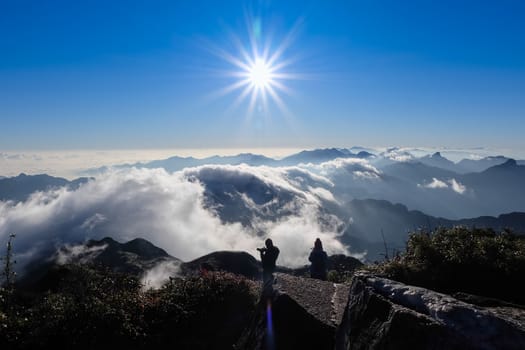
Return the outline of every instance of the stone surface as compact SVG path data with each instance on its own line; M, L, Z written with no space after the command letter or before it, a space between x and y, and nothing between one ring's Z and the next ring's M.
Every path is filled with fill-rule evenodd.
M359 275L353 278L348 303L342 323L338 331L336 349L396 349L403 348L438 349L525 349L525 329L523 325L523 310L509 307L482 307L460 301L450 296L422 288L410 286L383 278L365 275Z
M274 283L265 286L258 308L256 316L237 345L237 349L334 349L336 330L342 319L347 301L349 286L307 278L302 278L280 273L276 273ZM271 330L268 322L271 317Z

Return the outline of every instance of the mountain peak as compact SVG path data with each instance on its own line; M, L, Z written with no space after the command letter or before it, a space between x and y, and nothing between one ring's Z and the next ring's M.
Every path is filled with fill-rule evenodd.
M517 163L515 159L508 159L507 161L497 167L504 168L516 167L517 165Z

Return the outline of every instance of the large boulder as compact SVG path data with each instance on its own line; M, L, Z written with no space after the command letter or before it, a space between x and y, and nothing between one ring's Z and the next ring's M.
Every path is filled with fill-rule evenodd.
M350 286L307 278L296 277L286 274L276 273L274 282L265 285L258 307L258 311L250 326L246 330L237 345L236 349L314 349L318 350L334 348L336 330L342 319Z
M348 302L343 320L338 331L336 349L495 349L525 349L525 310L511 307L481 307L461 301L450 296L422 288L410 286L390 280L364 274L355 275L351 285Z
M218 271L224 271L244 276L244 277L252 279L259 279L262 275L262 268L260 262L256 260L253 256L245 252L239 251L218 251L206 255L189 262L181 264L181 272L185 275L189 275L200 272L201 270Z

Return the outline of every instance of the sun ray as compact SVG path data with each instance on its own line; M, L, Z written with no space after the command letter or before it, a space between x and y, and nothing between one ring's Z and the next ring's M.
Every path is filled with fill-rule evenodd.
M251 95L250 101L248 109L248 117L251 117L253 114L254 109L257 98L258 92L256 87L254 87L252 91L253 91Z
M278 47L272 55L267 60L269 65L272 66L282 55L286 50L292 43L294 41L300 27L303 21L301 18L300 20L296 21L296 22L292 28L288 33L285 38Z
M237 96L232 104L228 107L227 112L230 112L238 108L239 105L245 100L248 95L252 92L253 88L250 84L249 84L245 86L245 87L241 93L241 94Z
M286 106L284 102L274 89L271 87L269 87L268 90L269 95L271 96L278 107L281 111L283 113L286 115L290 114L290 112Z
M288 95L291 95L292 93L291 88L290 90L287 86L276 80L275 80L269 85L273 88L274 87L278 89L280 90L278 91L282 91Z
M240 91L230 108L236 108L248 98L247 118L251 119L253 112L262 113L266 116L270 116L270 106L275 105L279 111L288 117L290 113L279 93L284 93L292 96L292 90L284 83L288 80L300 79L300 74L285 71L297 62L297 56L286 57L285 53L290 48L298 33L299 27L303 21L298 19L291 30L286 33L283 40L273 45L273 32L267 33L263 36L261 20L256 17L245 16L245 24L248 30L247 45L242 41L240 36L232 31L228 31L228 36L236 52L229 52L223 49L215 49L213 53L236 68L227 75L238 80L219 90L219 94L224 95Z

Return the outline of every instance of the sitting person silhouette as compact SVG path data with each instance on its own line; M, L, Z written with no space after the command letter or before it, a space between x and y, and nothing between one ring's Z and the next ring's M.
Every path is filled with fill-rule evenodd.
M314 247L311 252L309 256L309 261L311 262L310 271L311 278L323 280L327 280L327 269L328 257L326 253L323 249L321 239L317 238L314 244Z
M279 254L279 249L275 246L274 246L272 241L269 237L265 242L265 248L256 248L260 253L261 260L263 268L263 283L266 283L268 281L273 281L273 274L275 270L276 266L276 261Z

